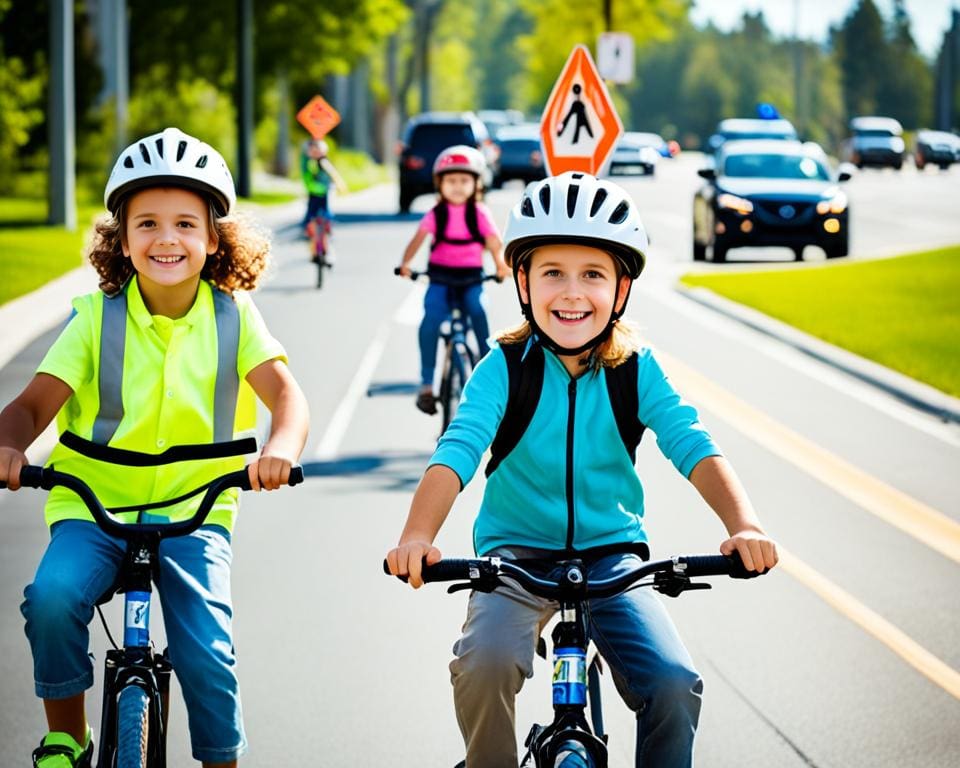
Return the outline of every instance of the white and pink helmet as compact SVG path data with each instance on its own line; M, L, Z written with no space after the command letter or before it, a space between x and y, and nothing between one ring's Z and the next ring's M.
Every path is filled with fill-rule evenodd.
M481 179L486 169L486 162L481 152L475 148L467 145L454 145L443 150L436 158L433 168L433 175L438 176L451 172L464 172L472 174Z

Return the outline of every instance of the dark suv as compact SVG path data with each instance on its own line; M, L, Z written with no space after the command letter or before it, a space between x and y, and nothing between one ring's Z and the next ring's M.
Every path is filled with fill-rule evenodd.
M409 120L404 130L399 160L399 208L402 213L408 212L413 201L419 195L434 192L432 170L435 159L442 150L450 146L461 144L477 147L487 160L488 170L483 183L488 189L499 174L498 164L498 150L489 137L483 122L471 112L459 113L428 112L415 116Z

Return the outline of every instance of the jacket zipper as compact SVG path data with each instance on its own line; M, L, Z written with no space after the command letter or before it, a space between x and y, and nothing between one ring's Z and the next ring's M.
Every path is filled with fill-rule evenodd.
M566 492L568 521L567 526L566 549L572 551L575 532L574 479L573 461L574 457L574 431L576 388L576 379L572 379L568 385L568 418L566 448Z

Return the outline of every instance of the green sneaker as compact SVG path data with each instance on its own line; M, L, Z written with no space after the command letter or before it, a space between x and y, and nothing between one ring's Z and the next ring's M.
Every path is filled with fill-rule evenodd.
M49 732L38 748L34 750L32 755L34 768L91 768L94 748L92 734L92 730L88 727L85 747L81 747L71 735L61 732Z

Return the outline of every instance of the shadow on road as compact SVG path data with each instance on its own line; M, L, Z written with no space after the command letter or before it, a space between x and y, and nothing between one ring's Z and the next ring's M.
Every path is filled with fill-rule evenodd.
M347 455L324 461L304 462L303 467L306 477L341 477L362 476L378 483L383 490L411 491L417 484L433 451L411 451L407 452L390 452ZM364 490L369 492L369 485Z

